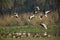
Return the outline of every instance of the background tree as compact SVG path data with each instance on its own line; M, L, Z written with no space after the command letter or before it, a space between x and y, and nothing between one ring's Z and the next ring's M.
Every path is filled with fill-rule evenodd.
M58 0L58 5L57 9L58 7L59 17L59 23L60 21L60 0Z
M22 12L29 12L33 11L33 7L35 6L39 6L42 12L44 10L50 10L48 9L55 10L57 7L57 0L2 0L2 10L4 13L7 12L15 11L19 13Z

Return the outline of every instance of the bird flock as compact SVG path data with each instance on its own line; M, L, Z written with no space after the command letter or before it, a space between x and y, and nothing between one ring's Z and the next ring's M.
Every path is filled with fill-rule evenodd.
M29 23L31 19L32 20L38 12L39 11L40 11L39 5L38 7L37 5L32 16L29 16L28 22L29 20ZM47 14L52 11L48 10L43 12L45 14L41 16L39 16L39 19L42 20L43 16L48 17ZM47 26L44 22L39 24L42 26L45 30L47 30ZM45 32L44 35L47 35L47 32Z
M29 16L28 20L30 23L30 19L31 20L35 17L38 12L39 10L40 12L40 10L39 6L35 6L37 7L34 9L33 15ZM26 33L28 34L24 33L22 34L20 33L13 33L13 36L22 37L24 37L20 35L26 35L28 36L32 33ZM40 20L42 20L43 16L48 17L47 15L50 11L51 13L51 10L46 10L48 11L44 11L44 15L40 16L39 17ZM46 24L44 22L39 24L42 26L45 30L47 30L48 29ZM14 13L14 17L18 18L18 14L16 13ZM48 32L45 31L43 35L45 35L46 37L47 33ZM38 35L37 33L35 36Z
M44 34L44 35L39 32L15 32L11 33L7 32L9 33L0 33L0 37L4 37L9 38L7 37L15 38L19 38L30 37L50 37L50 35L48 35Z

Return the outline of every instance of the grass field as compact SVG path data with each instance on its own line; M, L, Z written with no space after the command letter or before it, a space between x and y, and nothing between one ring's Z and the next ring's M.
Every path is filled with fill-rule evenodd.
M52 37L40 37L36 38L32 37L28 37L18 38L14 38L6 37L8 38L2 37L0 35L0 40L60 40L60 35L59 37L60 33L60 25L58 24L56 25L48 25L48 30L46 30L49 34L56 35ZM44 31L42 27L38 25L39 26L28 25L24 25L26 26L0 26L0 33L4 33L11 32L9 33L16 32L38 32L43 33Z
M44 28L42 28L42 27L38 25L39 26L28 25L24 25L26 26L0 26L0 33L4 33L8 32L12 33L13 32L41 32L39 33L44 32ZM60 25L59 24L57 25L48 25L48 30L45 30L49 33L52 34L56 34L60 32Z
M42 38L44 37L38 38L40 37L36 38L28 37L26 38L1 38L0 40L60 40L60 37L53 37L47 38L49 37Z

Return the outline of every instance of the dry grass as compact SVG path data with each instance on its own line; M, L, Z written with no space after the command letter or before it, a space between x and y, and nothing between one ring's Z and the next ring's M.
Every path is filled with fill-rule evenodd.
M38 25L42 22L43 22L46 24L53 24L58 21L59 18L58 13L57 11L54 11L50 13L49 12L48 17L46 17L44 16L42 21L39 19L39 17L41 14L42 13L35 14L37 15L33 18L35 19L32 19L29 23L28 18L31 14L32 16L32 13L28 13L20 14L18 18L12 17L8 15L5 15L4 18L0 18L0 25L4 26L5 25L28 25L26 24Z

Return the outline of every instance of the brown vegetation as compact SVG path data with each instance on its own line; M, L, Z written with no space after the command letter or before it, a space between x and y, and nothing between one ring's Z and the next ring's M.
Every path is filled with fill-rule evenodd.
M32 13L26 13L20 14L18 18L12 17L12 14L11 16L7 15L4 15L4 18L0 18L0 25L26 25L30 24L35 25L39 25L41 22L43 22L46 24L55 24L55 22L57 22L59 18L58 12L56 11L54 11L50 13L49 12L48 17L43 16L43 17L42 21L40 20L39 17L41 14L41 12L35 15L35 16L29 23L28 19L31 14L32 16Z

